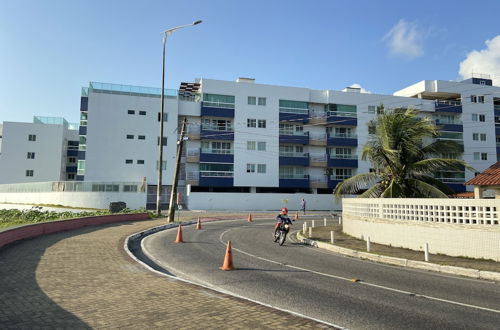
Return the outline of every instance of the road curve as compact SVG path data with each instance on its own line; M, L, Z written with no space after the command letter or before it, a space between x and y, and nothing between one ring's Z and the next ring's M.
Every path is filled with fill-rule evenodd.
M146 237L142 243L144 252L160 266L175 275L207 286L336 325L352 329L389 329L393 328L430 329L497 329L500 323L500 284L492 282L458 277L402 268L341 256L297 243L289 240L281 247L272 241L271 234L274 221L258 219L252 223L238 220L203 223L203 230L195 230L193 225L184 227L184 244L174 244L177 230L168 230ZM224 272L219 270L224 258L225 244L229 239L232 243L234 264L237 270ZM301 228L302 220L294 224L295 229Z

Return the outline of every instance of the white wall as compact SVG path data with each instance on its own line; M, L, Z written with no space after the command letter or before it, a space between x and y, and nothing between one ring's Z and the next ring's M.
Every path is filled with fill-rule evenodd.
M306 206L307 210L341 210L340 205L335 202L334 197L330 194L292 194L256 193L210 193L190 192L188 195L188 208L194 210L242 210L254 211L271 210L279 210L283 207L287 207L290 212L300 209L300 203L301 197L305 199L307 204ZM285 204L284 200L288 200Z
M146 207L146 193L100 192L45 192L41 193L0 193L0 203L47 204L61 205L75 207L92 208L109 209L109 202L124 201L129 209L137 209Z

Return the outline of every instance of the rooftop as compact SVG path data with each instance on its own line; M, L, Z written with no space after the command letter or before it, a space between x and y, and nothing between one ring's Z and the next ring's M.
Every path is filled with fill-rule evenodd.
M82 96L88 96L88 92L91 91L97 93L104 93L126 95L131 95L153 97L161 97L161 88L157 88L149 87L128 85L108 83L94 82L90 82L88 88L82 88ZM177 97L178 91L174 89L164 89L164 96L170 98Z
M465 181L465 185L492 186L495 185L500 185L500 162L497 162L491 166L483 172L472 179L466 182Z

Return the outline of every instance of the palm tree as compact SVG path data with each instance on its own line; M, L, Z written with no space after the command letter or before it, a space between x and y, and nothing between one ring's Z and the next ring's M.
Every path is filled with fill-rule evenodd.
M472 170L463 160L441 158L444 153L461 154L463 150L461 145L453 141L444 140L432 142L432 138L439 137L439 129L429 117L418 117L418 111L411 109L397 109L393 111L383 112L374 120L369 123L369 132L373 133L363 149L362 159L371 161L374 172L359 174L345 180L337 185L334 192L337 198L346 194L355 194L367 189L358 197L385 198L444 198L455 193L448 186L433 177L436 172L449 170L462 171L466 168Z

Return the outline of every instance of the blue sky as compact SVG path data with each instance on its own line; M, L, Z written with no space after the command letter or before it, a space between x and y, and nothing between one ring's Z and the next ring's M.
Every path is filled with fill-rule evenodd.
M495 0L471 1L332 1L286 1L282 0L226 1L128 1L0 0L0 121L31 121L33 115L62 116L73 122L78 122L80 88L94 81L161 87L161 30L202 19L202 24L175 32L168 40L166 82L167 88L177 88L181 81L192 81L197 77L230 80L240 77L254 77L258 83L338 90L355 83L372 92L388 94L423 79L455 80L460 78L460 63L463 71L488 73L500 78L500 43L498 17L500 2Z

